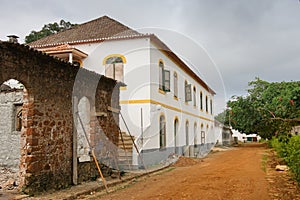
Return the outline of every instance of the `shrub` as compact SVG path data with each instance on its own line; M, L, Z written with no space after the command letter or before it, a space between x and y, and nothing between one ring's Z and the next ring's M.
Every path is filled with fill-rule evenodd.
M292 136L294 137L278 138L273 138L270 142L270 146L274 148L280 157L282 157L287 163L294 175L296 180L300 185L300 136Z
M286 159L285 159L291 170L294 174L297 181L300 183L300 136L295 136L290 139L286 150L287 155Z

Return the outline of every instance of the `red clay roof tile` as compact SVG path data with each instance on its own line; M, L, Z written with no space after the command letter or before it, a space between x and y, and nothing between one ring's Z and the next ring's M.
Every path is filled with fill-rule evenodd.
M107 16L103 16L93 20L76 26L64 31L48 36L36 41L30 43L29 46L33 47L50 46L67 43L85 42L86 41L99 40L108 38L127 37L141 36L144 35L130 28L111 18Z

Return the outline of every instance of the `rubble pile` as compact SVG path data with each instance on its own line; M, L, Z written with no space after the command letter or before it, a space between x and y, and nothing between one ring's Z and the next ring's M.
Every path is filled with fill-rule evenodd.
M18 174L12 170L8 168L4 167L0 167L0 190L13 190L17 189L18 185L17 181L18 179Z

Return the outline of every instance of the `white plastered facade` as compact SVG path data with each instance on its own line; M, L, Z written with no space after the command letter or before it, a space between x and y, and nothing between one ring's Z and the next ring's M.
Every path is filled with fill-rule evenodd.
M121 56L125 58L124 67L124 82L127 86L121 88L120 95L120 99L121 111L129 128L131 134L135 137L136 143L145 160L145 164L150 165L155 164L163 160L167 159L169 155L174 153L183 154L187 156L203 156L210 147L215 142L214 131L213 104L214 94L203 87L203 85L196 80L184 70L184 67L178 65L164 52L158 49L151 41L150 37L143 38L103 41L105 42L98 43L71 45L89 55L82 62L83 67L101 74L105 74L105 64L104 60L109 56ZM159 89L159 63L161 60L164 65L164 69L170 71L170 92L165 92ZM188 102L185 101L185 81L192 86L192 94L195 88L196 103L194 107L194 98ZM165 119L166 133L164 146L160 146L160 119L162 115ZM174 98L174 73L176 73L178 78L178 95ZM133 150L133 165L140 165L140 162L134 149ZM120 126L122 131L128 132L123 121L120 119ZM200 91L202 94L203 109L200 108ZM175 139L175 122L176 120L177 133ZM206 103L208 103L208 109L206 112Z

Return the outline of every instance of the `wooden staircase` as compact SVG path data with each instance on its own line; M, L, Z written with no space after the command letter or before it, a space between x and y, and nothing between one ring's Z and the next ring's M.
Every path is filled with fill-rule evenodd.
M122 132L119 134L118 151L118 161L119 169L122 170L133 170L132 161L133 143L134 137L129 135L124 132ZM122 138L121 136L122 133ZM123 137L123 142L122 140Z

